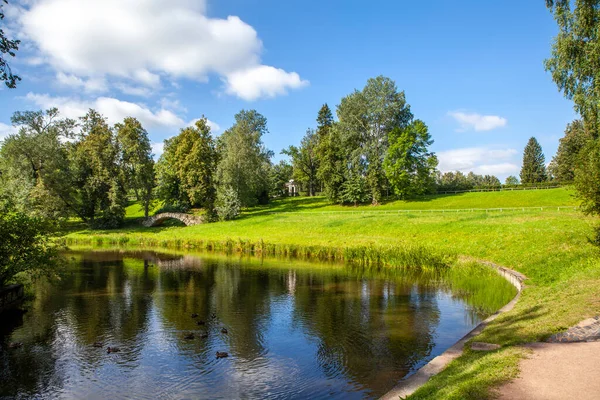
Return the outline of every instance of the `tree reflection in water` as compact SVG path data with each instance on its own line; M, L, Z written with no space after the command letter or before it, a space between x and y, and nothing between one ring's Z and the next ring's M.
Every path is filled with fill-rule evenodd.
M291 262L283 260L266 261L204 255L163 254L151 251L80 251L67 254L72 261L69 272L57 287L38 282L37 296L20 322L13 323L3 317L0 333L0 397L30 397L119 398L193 397L230 398L242 397L353 398L376 397L386 392L403 376L441 352L473 327L484 315L475 311L462 298L442 286L404 276L386 276L381 273L342 266ZM24 342L21 349L8 349L9 342ZM120 352L107 355L107 346L119 346ZM216 359L216 351L228 351L229 358ZM183 339L192 332L196 333L193 340Z

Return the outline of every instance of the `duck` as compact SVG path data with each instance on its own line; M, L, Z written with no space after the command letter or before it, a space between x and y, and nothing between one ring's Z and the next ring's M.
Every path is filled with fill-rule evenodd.
M216 358L225 358L229 356L230 355L226 352L221 352L217 351L216 354Z
M120 352L120 349L117 347L108 347L107 350L107 354L115 353Z
M202 320L198 320L200 321L197 321L197 325L201 326L206 324L206 322Z
M184 339L189 340L193 340L195 337L194 333L190 333L186 335L185 334Z
M93 342L93 347L97 348L101 348L103 347L103 343L99 341L98 341L94 343Z
M15 343L10 343L9 346L10 349L15 349L20 348L24 345L23 344L22 342L13 342Z
M192 313L191 316L191 318L197 318L198 316L198 314L196 313Z
M221 331L221 333L225 334L229 333L228 332L226 328L222 328Z

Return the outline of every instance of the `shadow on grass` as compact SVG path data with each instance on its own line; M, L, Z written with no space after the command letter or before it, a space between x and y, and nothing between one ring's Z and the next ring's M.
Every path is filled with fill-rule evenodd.
M273 213L277 213L296 212L306 210L316 210L321 208L330 206L331 205L324 197L297 197L295 198L290 198L273 200L267 205L257 206L244 210L244 211L239 219L245 219L254 216L258 216L267 215Z
M487 326L483 333L484 337L492 339L494 343L506 345L507 344L511 345L527 343L533 341L542 340L553 333L548 326L547 332L536 332L529 334L521 330L532 321L541 318L549 313L540 305L536 305L528 308L516 314L503 315Z
M429 202L435 200L442 199L450 197L460 197L465 195L465 193L458 193L454 194L439 194L429 195L417 196L410 198L404 199L405 202L410 203L424 203ZM396 201L397 199L393 200L391 201Z

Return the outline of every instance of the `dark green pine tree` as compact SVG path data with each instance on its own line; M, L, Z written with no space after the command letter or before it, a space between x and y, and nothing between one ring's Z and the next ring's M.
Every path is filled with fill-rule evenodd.
M331 110L327 104L324 104L319 111L317 119L317 133L321 136L328 134L329 130L332 126L334 121L333 116Z
M531 137L528 142L524 150L522 168L520 173L521 183L524 184L528 184L546 181L547 177L545 162L545 158L540 145L535 137Z

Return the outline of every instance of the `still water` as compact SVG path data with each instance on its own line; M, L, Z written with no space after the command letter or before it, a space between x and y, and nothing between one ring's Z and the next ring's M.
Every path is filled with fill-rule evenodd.
M473 296L463 290L453 292L444 282L334 265L183 254L165 254L149 251L112 251L73 251L66 255L70 262L62 281L52 285L38 285L36 298L28 306L29 312L13 321L0 320L0 398L130 399L263 398L376 398L392 388L398 380L445 350L493 311L473 302ZM228 358L217 358L215 352L228 352ZM10 343L22 342L21 348L9 348ZM119 352L107 353L107 347L117 347ZM508 289L503 296L508 300L513 294Z

